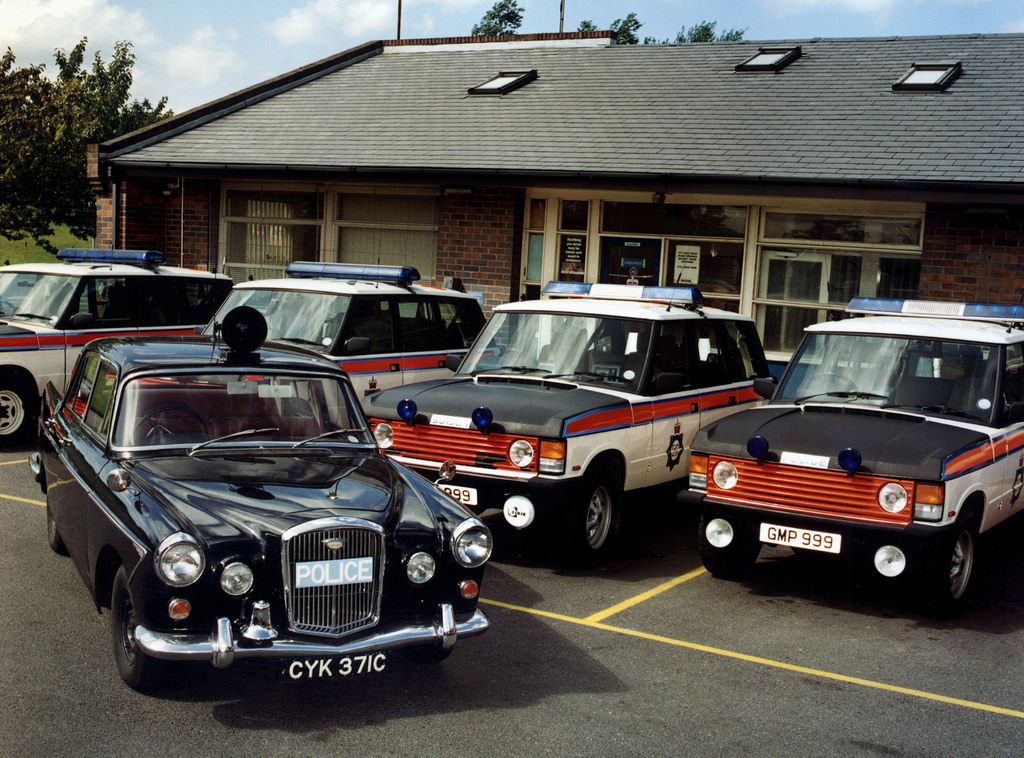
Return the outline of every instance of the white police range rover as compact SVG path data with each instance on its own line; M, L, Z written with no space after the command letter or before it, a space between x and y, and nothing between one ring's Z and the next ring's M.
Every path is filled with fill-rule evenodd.
M343 264L296 261L286 267L287 278L237 283L204 333L213 334L218 323L236 307L244 305L257 309L267 321L269 340L305 346L338 363L348 374L359 395L375 390L451 375L445 361L449 352L463 355L486 321L479 303L473 294L415 283L422 277L416 268L409 266Z
M848 557L885 577L912 577L920 582L928 609L942 616L959 611L967 599L980 535L1024 509L1024 306L996 306L859 298L847 306L852 318L809 326L769 404L732 416L702 430L692 445L690 488L704 494L698 544L704 564L712 574L736 578L754 563L763 543Z
M0 443L13 442L34 429L43 389L50 380L62 390L80 351L87 342L100 337L168 333L189 334L208 321L232 286L227 276L165 265L165 256L160 251L65 248L56 255L60 263L16 264L0 268Z
M370 394L363 401L380 446L400 462L430 477L446 459L456 463L456 475L443 488L464 504L476 510L502 508L506 520L516 528L556 527L579 556L594 557L606 550L615 534L623 498L661 485L684 487L690 442L699 427L761 400L753 390L754 377L768 377L768 367L752 320L737 314L705 307L697 289L552 282L543 289L549 298L499 305L453 377Z

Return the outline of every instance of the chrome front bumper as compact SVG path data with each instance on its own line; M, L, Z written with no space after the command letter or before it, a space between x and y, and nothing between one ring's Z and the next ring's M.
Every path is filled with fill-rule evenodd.
M432 623L397 625L381 627L350 641L337 643L277 638L260 645L238 644L229 619L219 617L211 636L166 634L152 631L140 625L135 628L135 639L140 649L153 658L168 660L209 661L215 668L227 668L237 658L284 659L302 657L331 656L359 654L411 646L434 645L442 649L452 648L458 638L480 635L490 627L489 619L478 609L469 619L457 624L451 606L443 603L439 608L439 617Z

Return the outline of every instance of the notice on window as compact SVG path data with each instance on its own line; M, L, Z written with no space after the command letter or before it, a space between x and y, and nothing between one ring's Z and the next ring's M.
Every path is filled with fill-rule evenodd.
M586 237L577 235L561 235L559 246L559 281L584 281L585 267L585 257Z
M698 284L700 265L700 254L701 250L699 245L676 244L674 250L674 284L694 285Z

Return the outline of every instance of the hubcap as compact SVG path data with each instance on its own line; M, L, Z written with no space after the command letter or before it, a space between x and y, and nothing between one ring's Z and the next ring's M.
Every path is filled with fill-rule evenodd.
M959 599L967 588L973 563L973 557L974 547L972 535L966 529L958 537L952 551L949 574L950 586L950 594L953 599Z
M7 435L16 431L21 425L24 419L24 406L20 398L17 393L10 390L0 390L0 435Z
M602 486L597 488L592 495L586 513L585 532L588 544L591 548L596 550L603 546L610 530L611 520L611 501L610 496L606 488Z

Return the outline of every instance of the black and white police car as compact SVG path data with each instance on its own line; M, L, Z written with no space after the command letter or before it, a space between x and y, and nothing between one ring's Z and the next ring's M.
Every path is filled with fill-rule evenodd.
M920 583L929 609L943 616L960 610L967 599L981 535L1024 509L1024 307L858 298L848 305L849 318L810 326L768 404L731 416L700 431L692 446L690 487L704 495L698 542L705 567L714 574L731 578L742 574L756 561L763 543L844 557L889 578L914 576Z
M561 530L578 556L595 557L609 546L617 528L623 497L663 485L684 487L690 442L700 426L762 400L753 390L754 377L768 377L768 367L752 320L734 313L704 307L697 289L552 282L543 289L550 298L499 305L453 377L370 394L363 401L380 446L399 461L429 476L444 459L456 463L456 475L443 488L473 510L502 509L507 522L519 529L547 523Z
M43 389L49 381L62 389L81 349L87 342L100 337L166 333L191 334L197 326L205 325L232 287L229 277L200 271L167 266L162 252L149 250L111 250L67 248L57 254L61 263L17 264L0 268L0 443L14 441L33 429Z
M450 376L451 371L446 365L447 353L463 355L486 321L476 296L451 289L417 284L422 275L412 266L363 265L296 261L286 267L287 278L237 283L204 333L213 335L217 323L236 307L244 305L258 310L267 321L270 340L305 346L335 361L347 372L359 394L424 380Z

